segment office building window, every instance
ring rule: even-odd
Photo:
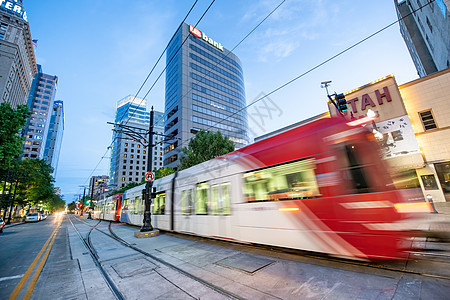
[[[426,110],[428,111],[419,112],[419,115],[421,119],[425,131],[435,129],[437,128],[436,121],[435,123],[434,117],[431,110]]]

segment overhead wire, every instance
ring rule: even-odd
[[[205,129],[206,131],[212,128],[216,128],[216,125],[220,124],[237,114],[245,110],[260,101],[275,93],[322,66],[342,55],[354,48],[389,28],[403,20],[412,15],[416,12],[430,4],[436,0],[430,0],[425,4],[414,10],[410,13],[385,26],[379,30],[375,32],[355,43],[343,50],[299,75],[278,87],[261,97],[257,99],[248,105],[218,122],[210,126]],[[234,47],[232,49],[230,52],[235,49],[250,35],[277,9],[287,0],[284,0],[265,18],[248,34]],[[166,69],[170,62],[168,62],[165,69],[159,74],[157,81]],[[146,97],[156,83],[156,81],[146,94]],[[191,139],[187,139],[181,143],[182,145]],[[176,51],[178,52],[181,47]],[[196,26],[199,24],[197,22]],[[186,40],[185,39],[182,46]],[[209,8],[212,4],[208,8]]]
[[[178,53],[186,42],[190,36],[186,36],[186,37],[173,55],[169,62],[166,62],[166,66],[164,68],[160,73],[152,85],[142,99],[140,103],[142,103],[146,98],[150,92],[157,83],[161,77],[165,72],[168,66],[177,55]],[[213,0],[202,15],[195,25],[195,27],[197,27],[216,0]],[[135,109],[132,116],[133,116],[137,109]],[[166,47],[166,48],[170,45],[170,41],[169,43]],[[128,120],[132,117],[130,117],[125,124],[127,124]],[[181,23],[180,27],[184,24],[182,23]]]
[[[262,20],[247,33],[232,49],[217,62],[213,66],[217,66],[225,59],[250,36],[257,29],[276,11],[288,0],[283,0],[265,16]],[[187,92],[183,95],[181,99],[185,97],[192,91],[192,87],[190,87]],[[186,140],[181,142],[180,148],[186,141],[187,141],[191,140],[189,139]],[[164,140],[156,144],[167,142],[167,139],[165,142]],[[228,116],[231,117],[232,115]]]
[[[143,83],[138,90],[134,98],[136,98],[142,89],[145,85],[151,75],[163,56],[167,49],[170,44],[170,42],[169,42],[163,51],[147,76]],[[108,146],[106,151],[94,169],[86,180],[85,183],[87,183],[92,175],[96,170],[105,157],[108,151],[110,150],[114,143],[117,138],[117,136],[115,136],[109,146]],[[198,1],[199,0],[195,0],[195,1],[187,13],[178,27],[177,32],[179,29],[183,24],[194,8]],[[210,9],[212,5],[216,0],[213,0],[205,11],[202,15],[199,20],[196,24],[198,25],[199,23]],[[129,106],[123,115],[119,122],[121,122],[128,111],[130,106]],[[131,117],[128,118],[125,124],[127,124],[129,120],[135,113],[137,109],[135,109]],[[145,98],[145,97],[141,100],[140,104],[142,103]],[[159,80],[159,79],[161,75],[160,73],[157,80]],[[156,83],[156,82],[151,86],[153,87]],[[147,96],[149,92],[147,92],[146,96]],[[177,53],[179,50],[178,48]]]
[[[301,78],[322,66],[340,56],[375,36],[396,24],[410,16],[414,14],[418,11],[435,1],[436,0],[429,0],[427,3],[414,10],[410,13],[404,16],[389,24],[359,41],[355,43],[343,50],[322,62],[313,67],[301,74],[271,91],[263,96],[257,99],[243,108],[225,118],[206,128],[205,131],[213,128],[239,113],[247,109],[258,102],[264,99],[280,90]],[[187,139],[183,143],[187,142],[191,139]]]
[[[165,53],[173,38],[174,37],[172,37],[169,42],[164,49],[150,71],[142,84],[136,93],[134,97],[135,98],[137,98],[139,94],[147,82],[153,72],[161,60]],[[198,1],[199,0],[195,0],[195,1],[189,10],[176,30],[176,33],[182,25],[186,20],[196,5]],[[128,111],[130,106],[128,106],[122,117],[119,121],[119,122],[123,120],[123,118],[126,114]],[[133,117],[136,110],[136,108],[132,115]]]

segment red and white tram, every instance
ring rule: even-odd
[[[119,193],[112,196],[110,196],[102,200],[98,201],[95,207],[94,212],[94,218],[103,220],[119,222],[120,218],[120,214],[122,207],[122,197],[123,193]]]
[[[236,241],[270,245],[362,259],[396,259],[405,257],[410,235],[402,226],[405,220],[413,218],[410,206],[394,188],[387,170],[383,163],[378,145],[371,133],[359,126],[350,126],[340,119],[332,118],[318,120],[259,142],[225,155],[155,181],[156,196],[152,205],[152,225],[160,229]],[[143,205],[142,192],[144,185],[125,192],[120,221],[141,226],[143,218]],[[426,212],[431,210],[429,203],[415,203],[413,210]]]

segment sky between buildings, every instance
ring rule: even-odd
[[[109,151],[93,174],[92,172],[111,143],[111,126],[106,123],[113,121],[117,101],[130,94],[135,95],[192,4],[195,0],[133,0],[89,0],[70,1],[44,0],[38,1],[24,0],[33,39],[38,39],[38,45],[35,49],[37,63],[41,64],[45,73],[59,77],[56,99],[65,101],[65,130],[55,186],[61,187],[65,200],[70,202],[83,191],[79,185],[88,185],[90,175],[107,175],[109,168]],[[392,0],[373,1],[369,0],[288,0],[234,51],[243,64],[248,104],[266,94],[396,20],[395,6]],[[383,32],[303,77],[248,109],[251,138],[277,129],[326,111],[326,91],[319,86],[322,81],[332,80],[331,91],[345,92],[393,73],[400,84],[419,78],[396,24]],[[197,27],[226,48],[231,49],[283,0],[217,0]],[[148,103],[161,112],[164,108],[164,74],[147,97]],[[186,22],[194,26],[211,1],[199,0]],[[143,97],[165,66],[164,58],[139,95]]]

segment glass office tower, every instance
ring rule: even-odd
[[[399,18],[405,18],[399,22],[401,32],[416,68],[419,76],[423,77],[450,67],[450,21],[448,8],[444,0],[438,0],[428,3],[424,0],[408,1],[410,0],[394,0]]]
[[[131,136],[127,134],[127,130],[123,129],[113,133],[113,137],[109,181],[109,186],[113,189],[118,189],[132,182],[140,183],[142,179],[147,171],[147,149],[140,139],[135,135]],[[130,95],[119,101],[117,105],[116,112],[115,123],[128,126],[131,126],[131,130],[148,139],[148,133],[150,118],[150,111],[148,110],[146,100],[134,97]],[[154,130],[155,134],[153,140],[154,144],[152,156],[152,171],[162,168],[162,140],[164,115],[162,112],[154,111]]]
[[[44,158],[44,154],[45,146],[50,127],[50,123],[54,104],[54,100],[57,89],[58,77],[52,75],[46,74],[42,72],[42,68],[39,64],[38,67],[39,73],[36,74],[32,84],[32,88],[29,93],[28,101],[28,105],[32,113],[23,131],[25,139],[23,148],[24,152],[23,157],[28,158],[36,158],[40,159]],[[51,164],[51,160],[47,162]]]
[[[200,130],[219,131],[235,143],[236,148],[240,148],[248,144],[246,103],[243,72],[239,58],[203,32],[190,25],[183,23],[172,38],[167,49],[166,56],[165,119],[165,135],[172,137],[166,141],[164,149],[164,166],[176,168],[180,162],[181,149],[187,146],[190,139]]]
[[[50,115],[50,120],[46,143],[44,153],[44,159],[52,166],[53,170],[53,177],[56,178],[56,174],[58,166],[59,158],[63,136],[64,130],[64,110],[63,101],[58,100],[53,102],[53,107],[49,113]]]

